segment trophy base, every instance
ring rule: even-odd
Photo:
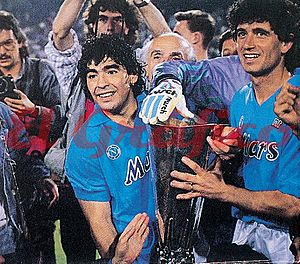
[[[193,252],[192,250],[188,249],[184,249],[180,248],[176,250],[171,250],[167,247],[163,247],[165,248],[158,248],[159,259],[158,262],[160,264],[184,264],[195,263]]]

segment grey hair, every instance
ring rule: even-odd
[[[187,56],[187,61],[195,61],[197,60],[196,57],[194,50],[191,44],[183,37],[177,33],[171,32],[167,32],[169,33],[164,33],[155,38],[156,39],[160,37],[175,37],[181,40],[184,48],[184,52]],[[154,39],[150,40],[143,49],[145,49],[143,59],[146,63],[147,59],[147,56],[149,48],[151,45]]]

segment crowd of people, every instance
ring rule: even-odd
[[[300,84],[298,78],[300,63],[300,8],[294,0],[235,0],[228,12],[228,28],[218,39],[218,58],[210,58],[209,47],[216,37],[216,17],[201,10],[183,10],[174,14],[174,28],[170,28],[162,12],[149,0],[64,0],[53,21],[41,59],[31,55],[27,38],[13,14],[0,10],[0,147],[2,172],[0,179],[0,263],[56,263],[54,245],[55,220],[60,220],[61,243],[69,263],[182,263],[182,255],[179,251],[186,250],[195,263],[230,261],[268,261],[272,263],[292,263],[300,260],[300,175],[297,169],[300,165]],[[190,168],[190,173],[175,170],[170,173],[172,188],[184,190],[173,199],[184,200],[205,198],[199,227],[195,230],[189,247],[167,254],[158,242],[161,230],[160,212],[157,206],[156,179],[149,130],[150,126],[175,118],[196,120],[202,124],[217,123],[215,133],[207,137],[211,155],[208,169],[185,156],[181,162]],[[146,26],[150,36],[138,36],[140,25]],[[85,25],[84,36],[77,26],[79,20]],[[142,46],[137,45],[141,38],[147,39]],[[43,34],[47,27],[40,26]],[[96,260],[96,250],[101,258]]]

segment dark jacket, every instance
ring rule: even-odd
[[[14,174],[14,169],[15,159],[17,162],[21,161],[30,145],[23,125],[16,115],[4,104],[0,102],[0,171],[1,183],[2,187],[0,191],[4,193],[0,196],[4,198],[3,203],[8,225],[11,226],[17,236],[21,235],[25,230],[24,222],[22,220],[23,215],[20,215],[22,209],[20,208],[18,192],[16,181]],[[12,243],[16,243],[16,239],[14,239]]]
[[[61,134],[63,126],[63,120],[61,112],[61,108],[60,87],[55,74],[49,63],[45,60],[30,58],[24,58],[21,73],[16,82],[16,87],[27,95],[28,98],[36,105],[41,107],[41,113],[35,118],[30,116],[20,117],[26,128],[28,137],[29,137],[32,144],[31,150],[39,150],[44,154],[45,150],[49,149],[49,148]],[[35,144],[38,142],[42,142],[35,139],[41,139],[44,144],[44,149],[40,149],[41,147]]]

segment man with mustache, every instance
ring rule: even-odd
[[[18,116],[25,126],[28,137],[31,143],[31,147],[28,151],[28,155],[32,153],[32,158],[36,160],[36,166],[44,166],[42,157],[60,135],[62,127],[61,119],[60,96],[60,87],[54,72],[50,66],[46,61],[37,59],[29,58],[29,56],[26,38],[19,26],[18,22],[12,14],[4,11],[0,11],[0,69],[1,75],[5,75],[2,80],[2,90],[6,86],[4,79],[11,79],[6,85],[15,88],[12,94],[6,95],[2,93],[4,103]],[[48,260],[51,263],[55,262],[54,250],[53,237],[54,226],[53,222],[49,217],[47,208],[48,204],[44,209],[43,217],[37,215],[37,212],[33,210],[28,215],[28,224],[30,227],[31,237],[39,237],[40,241],[31,246],[31,250],[27,252],[28,258],[32,257],[31,262],[38,261],[43,258]],[[23,190],[23,194],[29,199],[33,191],[25,179],[23,187],[28,187],[27,191]],[[49,177],[49,171],[45,167],[44,177]],[[43,230],[44,237],[39,235]],[[51,182],[53,188],[55,189],[55,184]],[[40,210],[39,214],[43,214]]]

